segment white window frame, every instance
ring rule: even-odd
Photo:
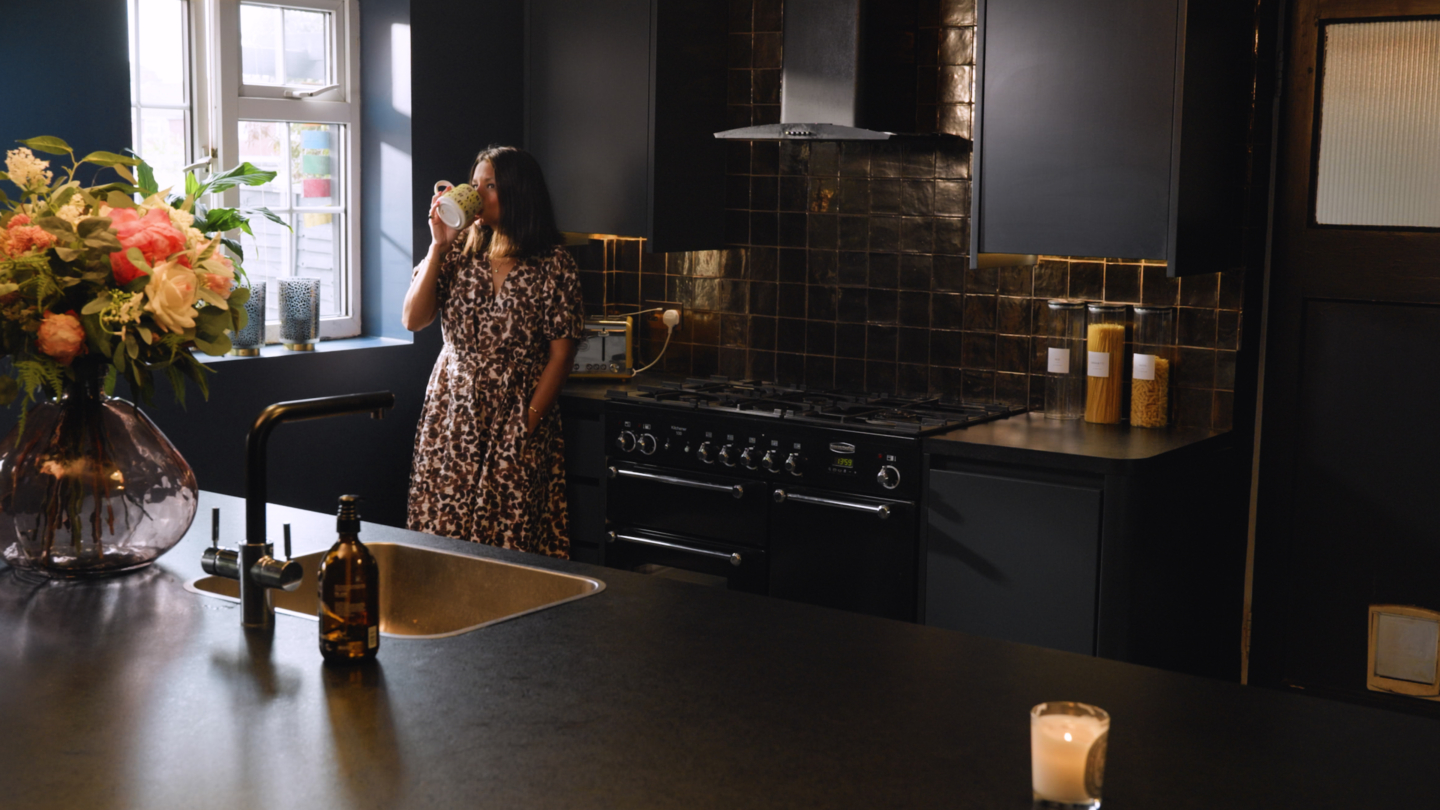
[[[211,170],[239,165],[238,121],[243,120],[333,124],[341,125],[340,159],[346,173],[344,186],[345,226],[342,238],[340,288],[336,294],[342,313],[320,319],[320,339],[355,337],[361,333],[361,252],[359,223],[361,198],[360,27],[358,0],[245,0],[259,4],[330,12],[335,25],[330,46],[335,55],[334,87],[304,98],[285,98],[286,87],[242,84],[239,15],[240,0],[191,0],[195,70],[204,77],[194,83],[196,142],[202,145],[198,159],[211,158]],[[220,204],[230,207],[239,206],[239,189],[230,189],[222,194]],[[267,321],[265,343],[280,342],[278,321]],[[295,85],[292,90],[315,90],[309,86]]]
[[[181,43],[184,72],[182,79],[182,101],[180,105],[150,103],[142,97],[140,78],[133,62],[130,82],[133,149],[140,150],[143,132],[142,113],[143,109],[178,109],[183,112],[185,124],[184,165],[195,160],[196,129],[195,112],[201,105],[197,98],[202,92],[195,82],[195,66],[199,57],[196,50],[197,37],[193,36],[194,18],[191,0],[179,0],[183,17],[181,25],[186,34],[186,41]],[[127,32],[128,53],[133,60],[139,54],[139,0],[125,0],[127,8],[127,23],[134,23]]]

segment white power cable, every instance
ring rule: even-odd
[[[674,326],[667,326],[667,335],[661,350],[651,362],[642,368],[636,369],[632,372],[632,377],[651,368],[662,359],[672,336],[675,328]]]

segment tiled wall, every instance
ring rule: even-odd
[[[955,137],[901,141],[825,143],[731,142],[727,158],[726,250],[662,255],[644,253],[637,240],[597,240],[577,250],[590,313],[623,311],[677,304],[686,314],[658,368],[698,376],[717,374],[877,392],[929,393],[951,398],[1043,406],[1043,313],[1049,297],[1177,305],[1176,421],[1186,425],[1229,427],[1233,405],[1235,355],[1240,341],[1242,277],[1237,272],[1168,280],[1162,263],[1046,256],[1037,266],[968,270],[970,163],[968,142]],[[924,0],[895,5],[913,18],[918,128],[970,136],[974,21],[973,0]],[[733,127],[779,121],[780,0],[731,0],[730,119]],[[665,330],[652,318],[645,353],[657,352]]]

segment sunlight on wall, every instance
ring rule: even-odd
[[[409,118],[412,114],[411,95],[411,58],[410,25],[396,23],[391,25],[391,72],[392,78],[391,97],[392,105],[396,111]]]

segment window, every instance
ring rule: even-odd
[[[154,166],[161,186],[182,184],[184,168],[213,171],[247,162],[278,175],[262,187],[243,186],[223,193],[220,205],[268,208],[290,227],[283,227],[258,216],[250,219],[255,238],[242,235],[244,266],[253,286],[296,275],[321,281],[321,338],[345,337],[360,334],[359,239],[355,218],[359,211],[359,23],[357,0],[282,0],[276,3],[241,0],[128,0],[131,12],[132,116],[136,151]],[[271,283],[267,300],[267,342],[278,342],[278,290]]]

